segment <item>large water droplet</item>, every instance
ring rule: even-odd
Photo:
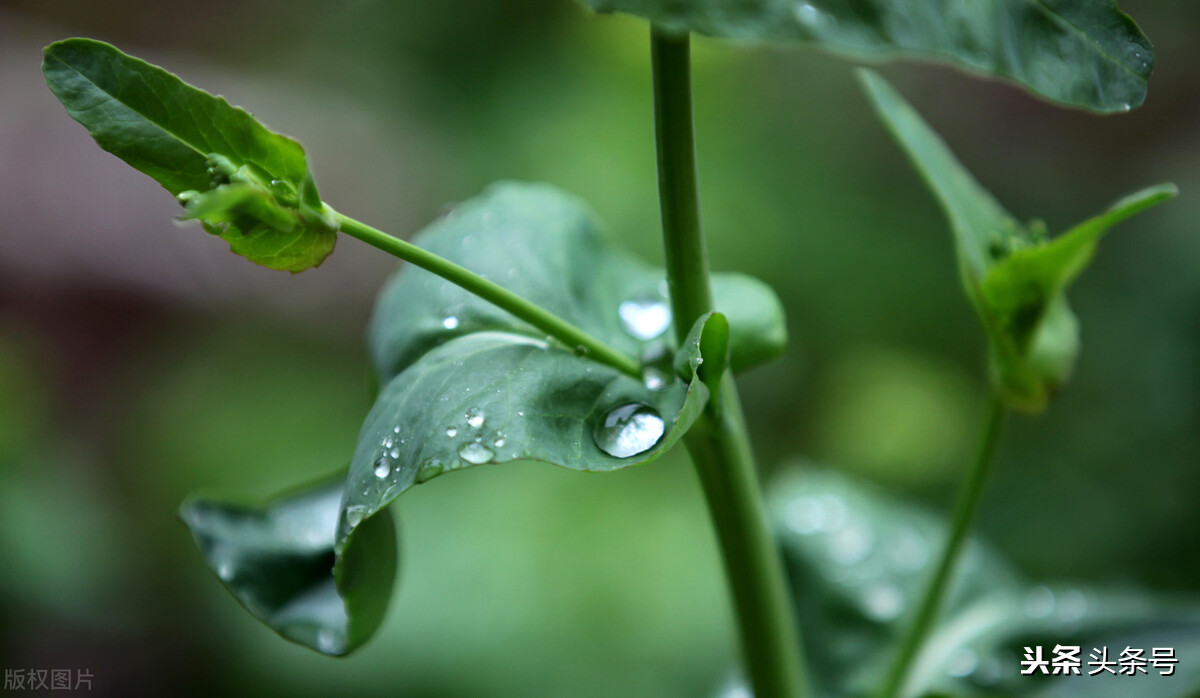
[[[492,451],[485,446],[479,443],[472,442],[464,445],[458,451],[460,458],[469,463],[476,464],[482,464],[490,462],[495,455]]]
[[[626,458],[645,452],[654,446],[665,433],[665,422],[651,407],[636,403],[629,403],[617,407],[610,411],[594,431],[594,440],[598,447],[606,453],[617,458]]]
[[[478,408],[471,408],[466,414],[466,421],[469,426],[476,429],[482,427],[485,421],[485,416],[482,410]]]
[[[381,457],[376,462],[374,468],[374,473],[377,477],[382,479],[388,477],[390,474],[392,469],[390,460],[386,457]]]
[[[671,324],[672,316],[669,306],[660,297],[656,296],[629,300],[621,303],[618,311],[624,330],[634,337],[641,340],[650,340],[662,335]]]
[[[448,315],[442,319],[442,324],[445,329],[450,330],[456,329],[459,325],[460,322],[458,317],[453,315]]]

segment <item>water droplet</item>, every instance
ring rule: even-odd
[[[392,448],[395,442],[393,438],[388,437],[383,440],[382,445],[383,449],[388,449]]]
[[[233,563],[229,560],[222,560],[217,566],[216,572],[221,580],[227,582],[231,581],[234,577],[235,571]]]
[[[884,622],[893,620],[899,617],[904,610],[905,600],[903,591],[894,584],[884,582],[871,585],[866,589],[861,600],[863,609],[868,617],[878,622]]]
[[[482,464],[490,462],[495,455],[491,450],[479,443],[472,442],[461,447],[458,452],[460,458],[469,463],[476,464]]]
[[[458,432],[457,428],[453,427],[448,427],[445,432],[447,437],[451,438],[455,438],[457,436]]]
[[[465,415],[467,424],[471,427],[477,429],[483,426],[485,419],[483,411],[478,408],[471,408]]]
[[[401,426],[397,425],[393,427],[393,433],[395,434],[399,434],[401,430]]]
[[[641,340],[650,340],[662,335],[670,325],[672,317],[670,308],[664,301],[657,297],[631,299],[621,303],[618,311],[624,330],[634,337]]]
[[[1119,106],[1121,110],[1126,112],[1130,111],[1132,107],[1129,103],[1123,103]]]
[[[459,325],[459,317],[452,315],[448,315],[442,319],[442,324],[445,329],[450,330],[456,329]]]
[[[649,390],[660,390],[668,384],[669,374],[653,366],[644,366],[642,372],[643,383]]]
[[[356,527],[366,516],[368,510],[366,506],[358,505],[347,507],[345,514],[345,518],[347,525],[351,528]]]
[[[588,356],[589,350],[586,346],[582,345],[577,345],[574,349],[575,356],[579,357],[583,357]]]
[[[399,458],[401,454],[401,450],[397,447],[391,449],[388,454],[391,458],[395,459]]]
[[[328,629],[322,629],[317,633],[316,642],[318,650],[327,654],[332,654],[336,652],[337,648],[336,636],[332,630]]]
[[[594,439],[598,447],[606,453],[617,458],[626,458],[645,452],[654,446],[665,433],[665,422],[651,407],[636,403],[628,403],[612,409],[597,427],[594,434]]]
[[[416,482],[424,482],[442,473],[444,469],[442,462],[435,458],[427,458],[422,463],[417,475]]]
[[[520,417],[524,417],[525,415],[524,411],[518,411],[517,414]]]
[[[961,647],[947,660],[945,672],[950,676],[957,678],[964,678],[969,676],[974,673],[979,664],[979,659],[977,654],[973,649],[966,647]]]
[[[389,476],[392,469],[390,460],[385,457],[381,457],[376,462],[374,468],[374,474],[379,478],[385,478]]]
[[[1055,610],[1055,596],[1052,590],[1045,586],[1037,586],[1026,595],[1024,606],[1025,614],[1029,617],[1035,619],[1047,618]]]
[[[498,437],[493,441],[495,448],[501,448],[505,445],[506,441],[503,437]]]

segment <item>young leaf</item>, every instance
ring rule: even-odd
[[[201,219],[207,231],[229,241],[233,251],[266,267],[297,272],[317,265],[334,250],[336,226],[324,211],[300,144],[287,137],[270,131],[247,112],[186,83],[165,70],[128,55],[103,42],[76,38],[53,43],[44,50],[43,72],[48,85],[74,119],[86,127],[101,147],[156,180],[187,207],[185,218]]]
[[[945,537],[945,524],[932,514],[834,472],[792,468],[769,486],[769,504],[794,588],[798,614],[809,635],[821,640],[805,646],[820,694],[835,697],[870,695],[878,686],[882,670],[904,628],[909,610],[918,602],[935,557]],[[990,696],[1094,696],[1092,689],[1106,681],[1093,677],[1091,683],[1020,675],[1021,648],[1041,644],[1048,654],[1056,644],[1084,646],[1084,663],[1091,647],[1159,646],[1174,646],[1177,640],[1200,629],[1200,608],[1136,592],[1037,584],[1025,580],[995,551],[978,540],[970,541],[939,623],[918,656],[903,695]],[[1144,695],[1190,697],[1200,685],[1200,676],[1194,668],[1174,686],[1161,682],[1170,692],[1149,689]]]
[[[1178,194],[1174,185],[1159,185],[1127,197],[1105,212],[1051,241],[1038,225],[1022,226],[981,187],[914,110],[883,79],[869,70],[859,74],[877,111],[942,204],[952,226],[963,285],[982,322],[988,339],[993,382],[1011,408],[1033,412],[1041,411],[1069,376],[1078,352],[1078,323],[1066,300],[1065,291],[1092,258],[1097,243],[1110,226]]]
[[[382,512],[361,523],[335,554],[335,530],[344,490],[344,473],[332,479],[273,499],[261,509],[195,498],[183,504],[180,514],[194,536],[208,564],[233,596],[254,616],[286,639],[329,655],[342,656],[366,642],[380,624],[392,592],[397,561],[395,529],[389,512]]]
[[[342,532],[351,531],[360,519],[384,507],[408,488],[445,472],[487,463],[534,460],[585,471],[607,471],[649,462],[667,451],[686,431],[710,399],[704,379],[681,379],[673,371],[669,307],[659,291],[661,273],[615,251],[600,238],[588,210],[577,201],[546,186],[503,184],[458,207],[417,237],[422,247],[505,285],[615,348],[644,359],[644,375],[641,381],[559,344],[497,308],[418,268],[405,268],[383,290],[372,324],[370,341],[383,388],[365,422],[351,466]],[[700,365],[702,320],[682,351]],[[728,341],[711,343],[727,353]],[[712,359],[719,368],[724,356]]]
[[[1008,79],[1052,101],[1099,112],[1124,112],[1143,103],[1153,64],[1153,48],[1138,26],[1110,0],[730,0],[582,0],[597,12],[622,12],[641,16],[672,30],[740,40],[755,39],[803,43],[851,57],[869,59],[910,58],[939,60],[977,73]]]

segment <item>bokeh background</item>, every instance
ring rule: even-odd
[[[646,27],[630,18],[592,16],[569,0],[172,3],[9,0],[0,11],[0,667],[92,669],[95,695],[709,696],[729,680],[735,649],[718,559],[697,484],[682,454],[641,469],[591,476],[534,464],[480,468],[427,483],[397,501],[403,556],[397,595],[379,637],[348,660],[328,659],[280,640],[237,607],[207,570],[175,511],[184,496],[198,490],[260,497],[334,470],[347,460],[368,404],[363,327],[392,260],[348,238],[322,267],[295,277],[254,267],[196,228],[173,225],[178,206],[156,184],[99,150],[45,88],[39,69],[41,46],[74,34],[108,40],[244,107],[305,144],[327,201],[361,219],[405,236],[495,179],[545,180],[591,201],[613,237],[649,259],[660,259]],[[1193,593],[1200,585],[1200,73],[1200,4],[1123,1],[1157,46],[1158,65],[1144,109],[1104,118],[1049,106],[1014,88],[927,64],[883,68],[980,178],[1020,218],[1042,217],[1057,232],[1143,185],[1174,180],[1184,195],[1114,231],[1070,296],[1082,321],[1084,350],[1073,382],[1044,418],[1013,421],[980,522],[983,533],[1030,577]],[[764,471],[796,466],[837,468],[944,511],[969,453],[984,396],[982,335],[957,283],[948,227],[934,201],[868,109],[847,62],[810,51],[695,40],[696,114],[705,220],[715,267],[752,272],[774,285],[787,307],[792,344],[784,360],[744,376],[744,400]]]

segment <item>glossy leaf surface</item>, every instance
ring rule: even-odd
[[[1101,112],[1123,112],[1142,103],[1153,66],[1153,47],[1133,21],[1111,0],[693,0],[583,0],[592,10],[635,14],[673,30],[741,40],[752,39],[802,43],[856,58],[881,59],[897,57],[938,60],[981,74],[1006,78],[1054,102]]]
[[[677,353],[693,366],[703,365],[699,352],[711,345],[722,355],[712,362],[718,374],[728,351],[729,324],[722,315],[709,314],[697,322],[682,350],[672,346],[669,307],[660,290],[661,272],[615,251],[599,236],[589,211],[579,201],[544,185],[502,184],[457,207],[415,240],[424,248],[498,282],[629,355],[643,357],[644,373],[640,379],[621,373],[543,335],[503,311],[418,268],[403,268],[383,292],[372,324],[371,345],[383,387],[363,427],[351,468],[343,531],[347,531],[413,485],[443,473],[477,465],[524,460],[542,461],[577,470],[607,471],[645,463],[662,455],[691,425],[710,397],[702,376],[681,378],[671,367]]]
[[[187,207],[185,218],[201,219],[206,230],[230,242],[233,251],[267,267],[297,272],[317,265],[333,251],[337,229],[325,212],[299,142],[268,130],[249,113],[188,84],[163,69],[127,55],[109,44],[89,39],[68,39],[45,47],[43,71],[48,85],[74,119],[86,127],[101,147],[156,180]]]
[[[1176,195],[1175,185],[1158,185],[1125,198],[1106,211],[1051,241],[1040,224],[1022,225],[982,188],[920,116],[881,78],[870,70],[859,73],[876,110],[939,200],[951,223],[963,286],[981,320],[988,338],[993,381],[1011,408],[1035,412],[1044,409],[1050,398],[1068,379],[1079,349],[1078,324],[1064,293],[1093,257],[1097,242],[1112,225]]]
[[[364,643],[380,625],[392,592],[397,562],[396,534],[390,513],[384,512],[358,527],[337,554],[334,549],[337,518],[344,492],[344,476],[340,474],[332,480],[276,498],[263,508],[247,507],[206,499],[192,499],[183,505],[180,515],[191,531],[207,563],[234,597],[254,616],[287,639],[329,655],[344,655]]]
[[[1161,599],[1145,593],[1029,582],[988,545],[975,538],[967,544],[941,618],[918,657],[903,696],[1066,696],[1127,695],[1116,691],[1145,686],[1146,695],[1187,697],[1200,687],[1200,677],[1194,668],[1175,677],[1087,677],[1087,655],[1094,646],[1111,648],[1167,646],[1191,647],[1200,627],[1200,607]],[[770,487],[770,510],[781,539],[799,615],[807,636],[820,639],[805,646],[821,695],[844,697],[872,695],[931,572],[945,537],[945,525],[934,515],[834,472],[795,467]],[[1082,646],[1084,675],[1080,679],[1020,674],[1024,646],[1041,645],[1048,660],[1056,644]]]

